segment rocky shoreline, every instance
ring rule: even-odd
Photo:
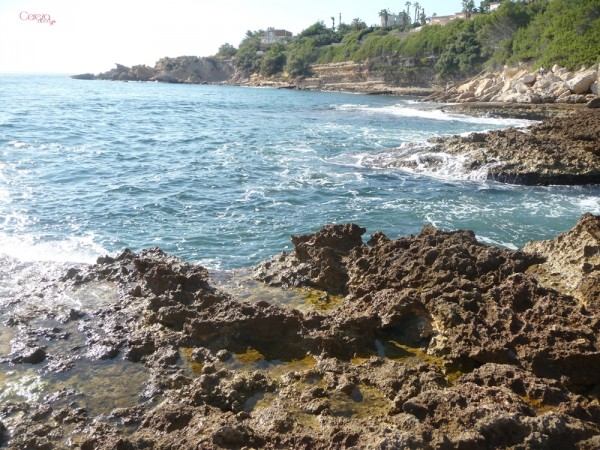
[[[364,229],[356,225],[328,225],[312,235],[291,237],[294,248],[250,269],[218,275],[154,249],[100,258],[94,266],[72,266],[51,280],[47,276],[4,307],[0,336],[12,336],[10,349],[0,349],[4,391],[0,412],[0,444],[7,448],[156,449],[237,448],[300,448],[537,449],[541,448],[592,449],[600,446],[600,305],[600,217],[586,213],[572,230],[552,240],[530,244],[520,251],[503,250],[479,243],[471,231],[445,232],[427,224],[418,235],[391,239],[377,231],[364,244]],[[11,383],[24,385],[7,398]],[[65,298],[79,299],[79,307],[61,300]]]
[[[435,78],[430,74],[418,76],[403,71],[403,61],[387,61],[384,71],[371,61],[357,63],[349,61],[339,63],[319,64],[311,66],[312,75],[307,77],[291,78],[284,76],[265,77],[258,74],[247,76],[238,71],[233,64],[233,60],[214,57],[181,56],[175,58],[163,57],[154,66],[140,65],[129,67],[119,64],[113,69],[99,74],[86,73],[72,76],[76,80],[147,81],[190,84],[229,84],[233,85],[323,91],[336,91],[367,94],[385,95],[426,96],[427,101],[469,103],[544,104],[573,104],[590,103],[597,107],[600,103],[597,99],[600,76],[598,65],[588,68],[584,67],[574,72],[555,65],[551,70],[542,69],[536,73],[526,66],[507,68],[500,72],[486,71],[468,80],[437,87]]]
[[[431,139],[425,144],[419,143],[406,145],[391,152],[386,153],[385,166],[402,168],[421,173],[433,174],[447,170],[448,160],[452,160],[456,176],[472,177],[513,184],[532,185],[600,185],[600,110],[583,108],[573,109],[555,108],[551,114],[546,107],[546,114],[555,116],[527,128],[511,128],[483,133],[474,133],[464,136],[440,137]],[[527,108],[524,113],[529,119],[535,112]]]

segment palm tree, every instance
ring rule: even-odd
[[[379,17],[383,18],[382,19],[382,26],[386,28],[387,28],[388,24],[389,12],[387,9],[382,9],[379,13]]]
[[[413,4],[409,1],[408,1],[405,3],[406,9],[407,7],[406,11],[409,16],[410,16],[410,6]]]
[[[366,24],[359,18],[354,18],[356,19],[353,19],[351,24],[354,30],[358,30],[361,29],[366,28]]]
[[[331,16],[332,24],[332,30],[335,31],[335,17]]]
[[[414,22],[417,22],[418,14],[419,11],[421,6],[420,5],[417,1],[413,6],[414,6],[415,10]]]

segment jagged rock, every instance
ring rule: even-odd
[[[495,248],[478,242],[473,231],[441,231],[428,224],[416,235],[392,239],[377,231],[364,244],[365,229],[354,224],[328,225],[312,234],[291,237],[295,248],[253,268],[254,276],[277,285],[314,287],[345,294],[339,308],[324,312],[302,312],[266,302],[271,297],[242,301],[214,288],[207,270],[154,249],[99,258],[96,265],[70,269],[60,283],[66,287],[110,282],[120,294],[114,305],[72,318],[85,332],[85,348],[93,348],[111,341],[124,347],[129,361],[139,361],[149,373],[141,402],[104,414],[82,407],[80,393],[61,390],[44,397],[42,406],[34,400],[0,403],[0,428],[10,426],[7,448],[58,448],[67,442],[82,449],[311,448],[484,448],[489,449],[594,448],[600,434],[600,409],[598,402],[600,351],[600,318],[598,311],[549,286],[537,270],[548,265],[585,296],[599,285],[590,277],[598,272],[600,217],[588,214],[570,231],[552,241],[532,244],[533,252]],[[582,114],[579,125],[565,123],[572,141],[598,142]],[[552,122],[529,132],[536,139],[555,139]],[[461,138],[463,144],[484,144],[487,138],[483,133]],[[515,146],[524,147],[514,130],[493,142],[514,141]],[[104,365],[132,362],[105,360]],[[576,282],[578,269],[587,276]]]
[[[466,102],[496,102],[530,104],[551,103],[557,101],[561,103],[581,103],[585,101],[585,95],[593,86],[597,79],[597,70],[593,68],[589,70],[583,70],[574,74],[565,69],[554,66],[552,71],[541,73],[536,73],[523,69],[516,68],[506,69],[500,73],[485,73],[456,86],[443,94],[438,93],[429,97],[430,100],[441,101]]]
[[[92,79],[97,79],[121,81],[157,81],[169,83],[192,83],[196,84],[212,82],[213,83],[230,80],[233,74],[233,67],[231,61],[221,60],[213,58],[207,58],[189,57],[163,58],[158,61],[154,68],[143,65],[134,66],[130,68],[120,64],[116,64],[116,68],[93,77]]]
[[[573,229],[566,233],[560,235],[553,240],[529,243],[524,248],[525,252],[538,254],[547,259],[545,263],[535,268],[535,273],[546,286],[551,286],[560,291],[573,296],[595,312],[600,313],[600,218],[591,214],[584,214]]]
[[[556,101],[557,103],[578,104],[582,104],[587,102],[586,96],[582,95],[581,95],[565,93],[565,94],[559,96]]]
[[[150,81],[156,74],[156,70],[150,67],[143,65],[136,65],[131,68],[130,72],[136,81]]]

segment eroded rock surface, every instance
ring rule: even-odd
[[[532,242],[527,244],[524,249],[525,252],[537,254],[543,256],[546,260],[544,264],[536,266],[533,271],[545,285],[553,287],[557,290],[573,296],[585,306],[596,313],[600,313],[600,218],[591,214],[584,214],[573,229],[549,241]]]
[[[470,231],[445,232],[426,225],[418,235],[391,239],[377,232],[364,244],[364,229],[356,225],[329,225],[310,235],[291,238],[295,248],[253,268],[253,276],[279,289],[314,289],[346,296],[337,309],[302,312],[270,303],[268,296],[252,301],[241,301],[214,286],[208,271],[154,249],[99,259],[97,265],[70,269],[58,284],[63,291],[108,283],[115,289],[115,300],[101,307],[58,314],[65,326],[75,325],[85,332],[77,347],[60,346],[76,368],[85,359],[95,365],[98,384],[106,367],[143,368],[148,375],[139,384],[139,402],[97,413],[84,392],[62,388],[47,394],[43,401],[4,401],[0,407],[0,431],[5,425],[8,448],[157,449],[228,448],[358,448],[479,449],[595,448],[600,438],[600,342],[600,323],[594,303],[572,296],[584,285],[597,289],[595,250],[600,244],[598,217],[587,214],[573,230],[551,243],[532,244],[526,251],[510,251],[482,245]],[[9,327],[23,329],[30,349],[41,345],[42,334],[50,340],[39,370],[52,375],[58,349],[50,341],[74,339],[56,326],[43,332],[22,312]],[[558,271],[563,260],[573,274],[564,278],[575,291],[553,290],[539,273]],[[573,281],[580,265],[587,269],[585,281]],[[32,365],[34,361],[11,361],[11,355],[2,364]]]

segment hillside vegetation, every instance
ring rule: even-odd
[[[216,56],[224,58],[234,57],[234,65],[244,75],[260,74],[264,76],[289,76],[294,77],[310,75],[313,64],[349,61],[370,63],[403,61],[412,70],[423,68],[434,70],[438,79],[468,75],[483,69],[526,62],[534,67],[549,66],[556,64],[572,69],[600,62],[600,0],[537,0],[531,3],[505,0],[501,7],[492,12],[481,11],[467,19],[456,19],[445,25],[423,25],[418,32],[400,28],[367,27],[363,21],[356,19],[350,25],[342,24],[333,29],[320,22],[313,24],[289,41],[269,45],[261,44],[262,31],[249,31],[237,49],[229,44],[223,45]]]

